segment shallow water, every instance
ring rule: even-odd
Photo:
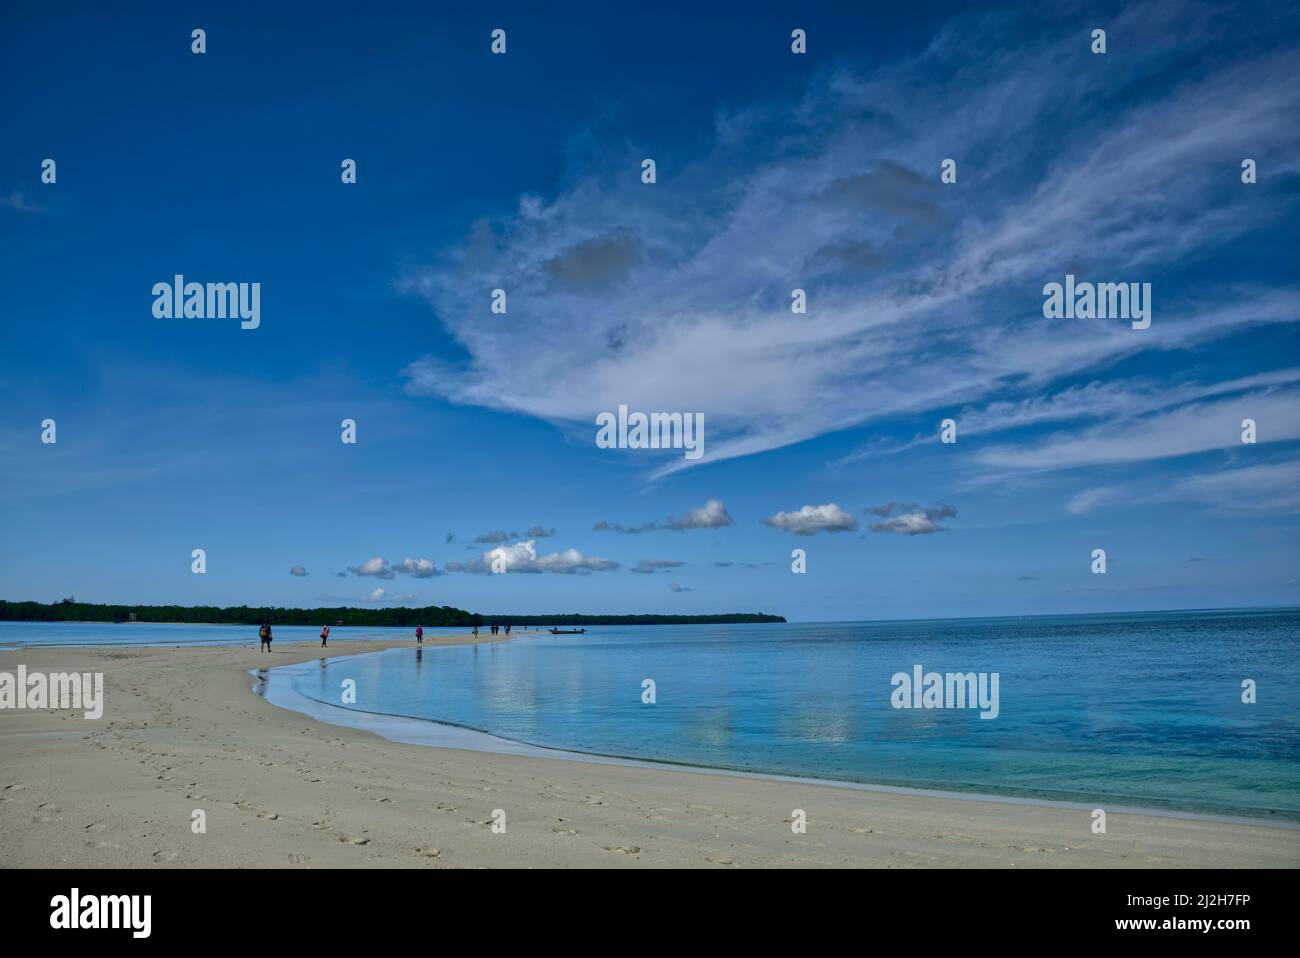
[[[1300,611],[1289,609],[898,622],[766,625],[600,627],[578,637],[520,631],[506,644],[397,650],[295,667],[288,674],[296,692],[318,701],[357,710],[443,722],[534,745],[596,754],[788,775],[1045,798],[1300,820],[1300,665],[1296,656]],[[999,717],[981,721],[977,709],[897,709],[891,706],[891,677],[920,663],[926,671],[998,672]],[[1257,683],[1257,704],[1242,703],[1242,679]],[[356,704],[340,701],[344,679],[356,681]],[[655,680],[656,703],[642,703],[644,679]]]

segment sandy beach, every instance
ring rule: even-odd
[[[0,867],[1105,867],[1295,867],[1300,864],[1300,831],[1288,828],[1108,812],[1106,835],[1093,835],[1086,810],[860,791],[821,785],[404,745],[280,709],[253,693],[248,670],[319,658],[317,643],[286,644],[265,655],[251,642],[247,646],[191,648],[35,648],[0,652],[0,670],[104,672],[104,717],[87,721],[79,711],[0,711]],[[392,647],[382,642],[337,642],[328,653],[343,655]],[[206,834],[193,834],[190,815],[198,808],[206,814]],[[806,834],[791,832],[792,810],[806,810]],[[475,641],[465,636],[429,638],[425,646]],[[495,809],[506,812],[505,833],[491,829]]]

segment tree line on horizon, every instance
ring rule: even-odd
[[[54,603],[0,601],[0,621],[152,623],[312,625],[387,627],[465,627],[508,624],[521,626],[582,625],[785,623],[783,616],[752,613],[705,615],[587,615],[579,614],[537,615],[484,615],[446,606],[376,608],[372,609],[346,607],[306,609],[271,607],[162,606],[85,603],[70,597]]]

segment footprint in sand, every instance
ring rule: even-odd
[[[268,810],[259,811],[257,817],[267,820],[272,821],[278,820],[278,814]]]
[[[169,863],[173,862],[179,857],[179,853],[174,851],[160,851],[155,852],[152,856],[155,862],[162,863]]]
[[[104,830],[107,826],[102,823],[93,823],[84,827],[84,831],[89,832],[96,832]]]
[[[734,860],[729,858],[721,858],[715,859],[706,856],[706,861],[715,864],[729,866],[735,864]]]
[[[440,854],[440,849],[436,848],[428,848],[418,847],[414,850],[422,856],[430,858],[437,858]]]
[[[562,834],[570,836],[575,836],[579,834],[575,829],[569,828],[553,828],[552,831],[557,834]]]
[[[639,846],[602,846],[608,851],[615,853],[634,855],[640,854],[642,850]]]

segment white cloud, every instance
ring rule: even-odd
[[[734,524],[734,520],[728,513],[724,503],[717,498],[707,500],[703,506],[691,509],[682,516],[670,515],[663,522],[651,521],[632,526],[628,526],[620,523],[610,523],[604,520],[598,521],[593,527],[593,531],[612,531],[628,534],[638,534],[663,528],[678,531],[726,527]]]
[[[1123,463],[1179,457],[1217,449],[1241,449],[1242,420],[1254,419],[1258,426],[1257,444],[1300,439],[1300,390],[1287,389],[1268,392],[1256,392],[1230,398],[1191,404],[1130,421],[1105,423],[1069,434],[1056,434],[1038,443],[993,447],[976,453],[976,460],[986,466],[1006,471],[1037,471],[1071,469],[1102,464]]]
[[[394,573],[390,567],[387,560],[378,555],[367,560],[358,566],[349,566],[347,570],[358,576],[371,576],[386,580],[394,578]]]
[[[682,516],[669,516],[665,523],[669,529],[678,530],[717,528],[734,525],[734,521],[727,511],[723,501],[709,498],[703,506],[692,509]]]
[[[407,557],[393,567],[396,572],[408,575],[417,578],[427,578],[441,574],[432,560],[425,558],[414,559]]]
[[[779,512],[772,516],[759,520],[764,524],[804,536],[813,535],[819,532],[839,532],[856,530],[858,526],[856,518],[833,503],[821,505],[806,505],[794,512]]]
[[[402,280],[405,288],[427,298],[467,359],[453,366],[425,357],[403,371],[409,391],[538,417],[594,437],[594,413],[628,402],[633,408],[702,411],[710,425],[709,461],[749,455],[869,421],[986,401],[1014,382],[1043,391],[1054,382],[1145,352],[1184,349],[1260,324],[1300,319],[1300,298],[1291,290],[1185,288],[1186,300],[1157,285],[1153,327],[1137,332],[1120,322],[1043,320],[1040,287],[1079,261],[1081,278],[1142,279],[1286,215],[1294,200],[1244,204],[1229,183],[1241,142],[1270,157],[1278,179],[1300,171],[1300,86],[1290,81],[1297,52],[1286,48],[1241,62],[1207,57],[1203,74],[1178,84],[1136,84],[1127,70],[1060,70],[1078,50],[1077,30],[1026,38],[999,15],[961,18],[917,58],[860,75],[834,69],[814,80],[798,101],[760,103],[720,117],[714,149],[692,162],[661,166],[659,187],[647,190],[626,169],[635,170],[642,152],[597,157],[571,171],[568,189],[553,197],[522,196],[512,216],[476,227],[464,245]],[[481,323],[483,289],[500,285],[530,304],[528,325]],[[1178,16],[1184,56],[1215,50],[1214,18],[1200,10]],[[1171,27],[1165,6],[1140,5],[1120,18],[1137,35]],[[936,160],[962,145],[961,188],[938,187]],[[795,323],[789,315],[789,291],[800,281],[810,289],[809,314]],[[696,464],[679,456],[654,462],[660,475]],[[949,78],[960,77],[964,109],[953,113]]]
[[[290,570],[290,575],[298,577],[305,577],[309,575],[306,569],[300,565],[295,565]]]
[[[956,509],[948,505],[941,504],[924,509],[913,503],[907,504],[891,502],[874,508],[868,511],[882,517],[881,521],[871,523],[868,528],[874,533],[895,533],[909,536],[931,534],[945,531],[945,527],[938,524],[940,520],[957,517]]]
[[[1300,513],[1300,461],[1289,461],[1192,475],[1176,482],[1168,492],[1169,497],[1194,500],[1220,513],[1239,515],[1268,515]]]
[[[362,597],[364,601],[373,603],[390,602],[408,602],[413,601],[417,598],[412,594],[389,594],[383,587],[378,587],[373,590]]]
[[[509,546],[502,546],[483,552],[479,559],[463,563],[457,562],[447,563],[444,568],[448,572],[491,573],[494,567],[503,568],[505,572],[571,574],[613,570],[619,568],[619,563],[602,557],[588,556],[573,548],[545,555],[539,555],[532,539]]]

